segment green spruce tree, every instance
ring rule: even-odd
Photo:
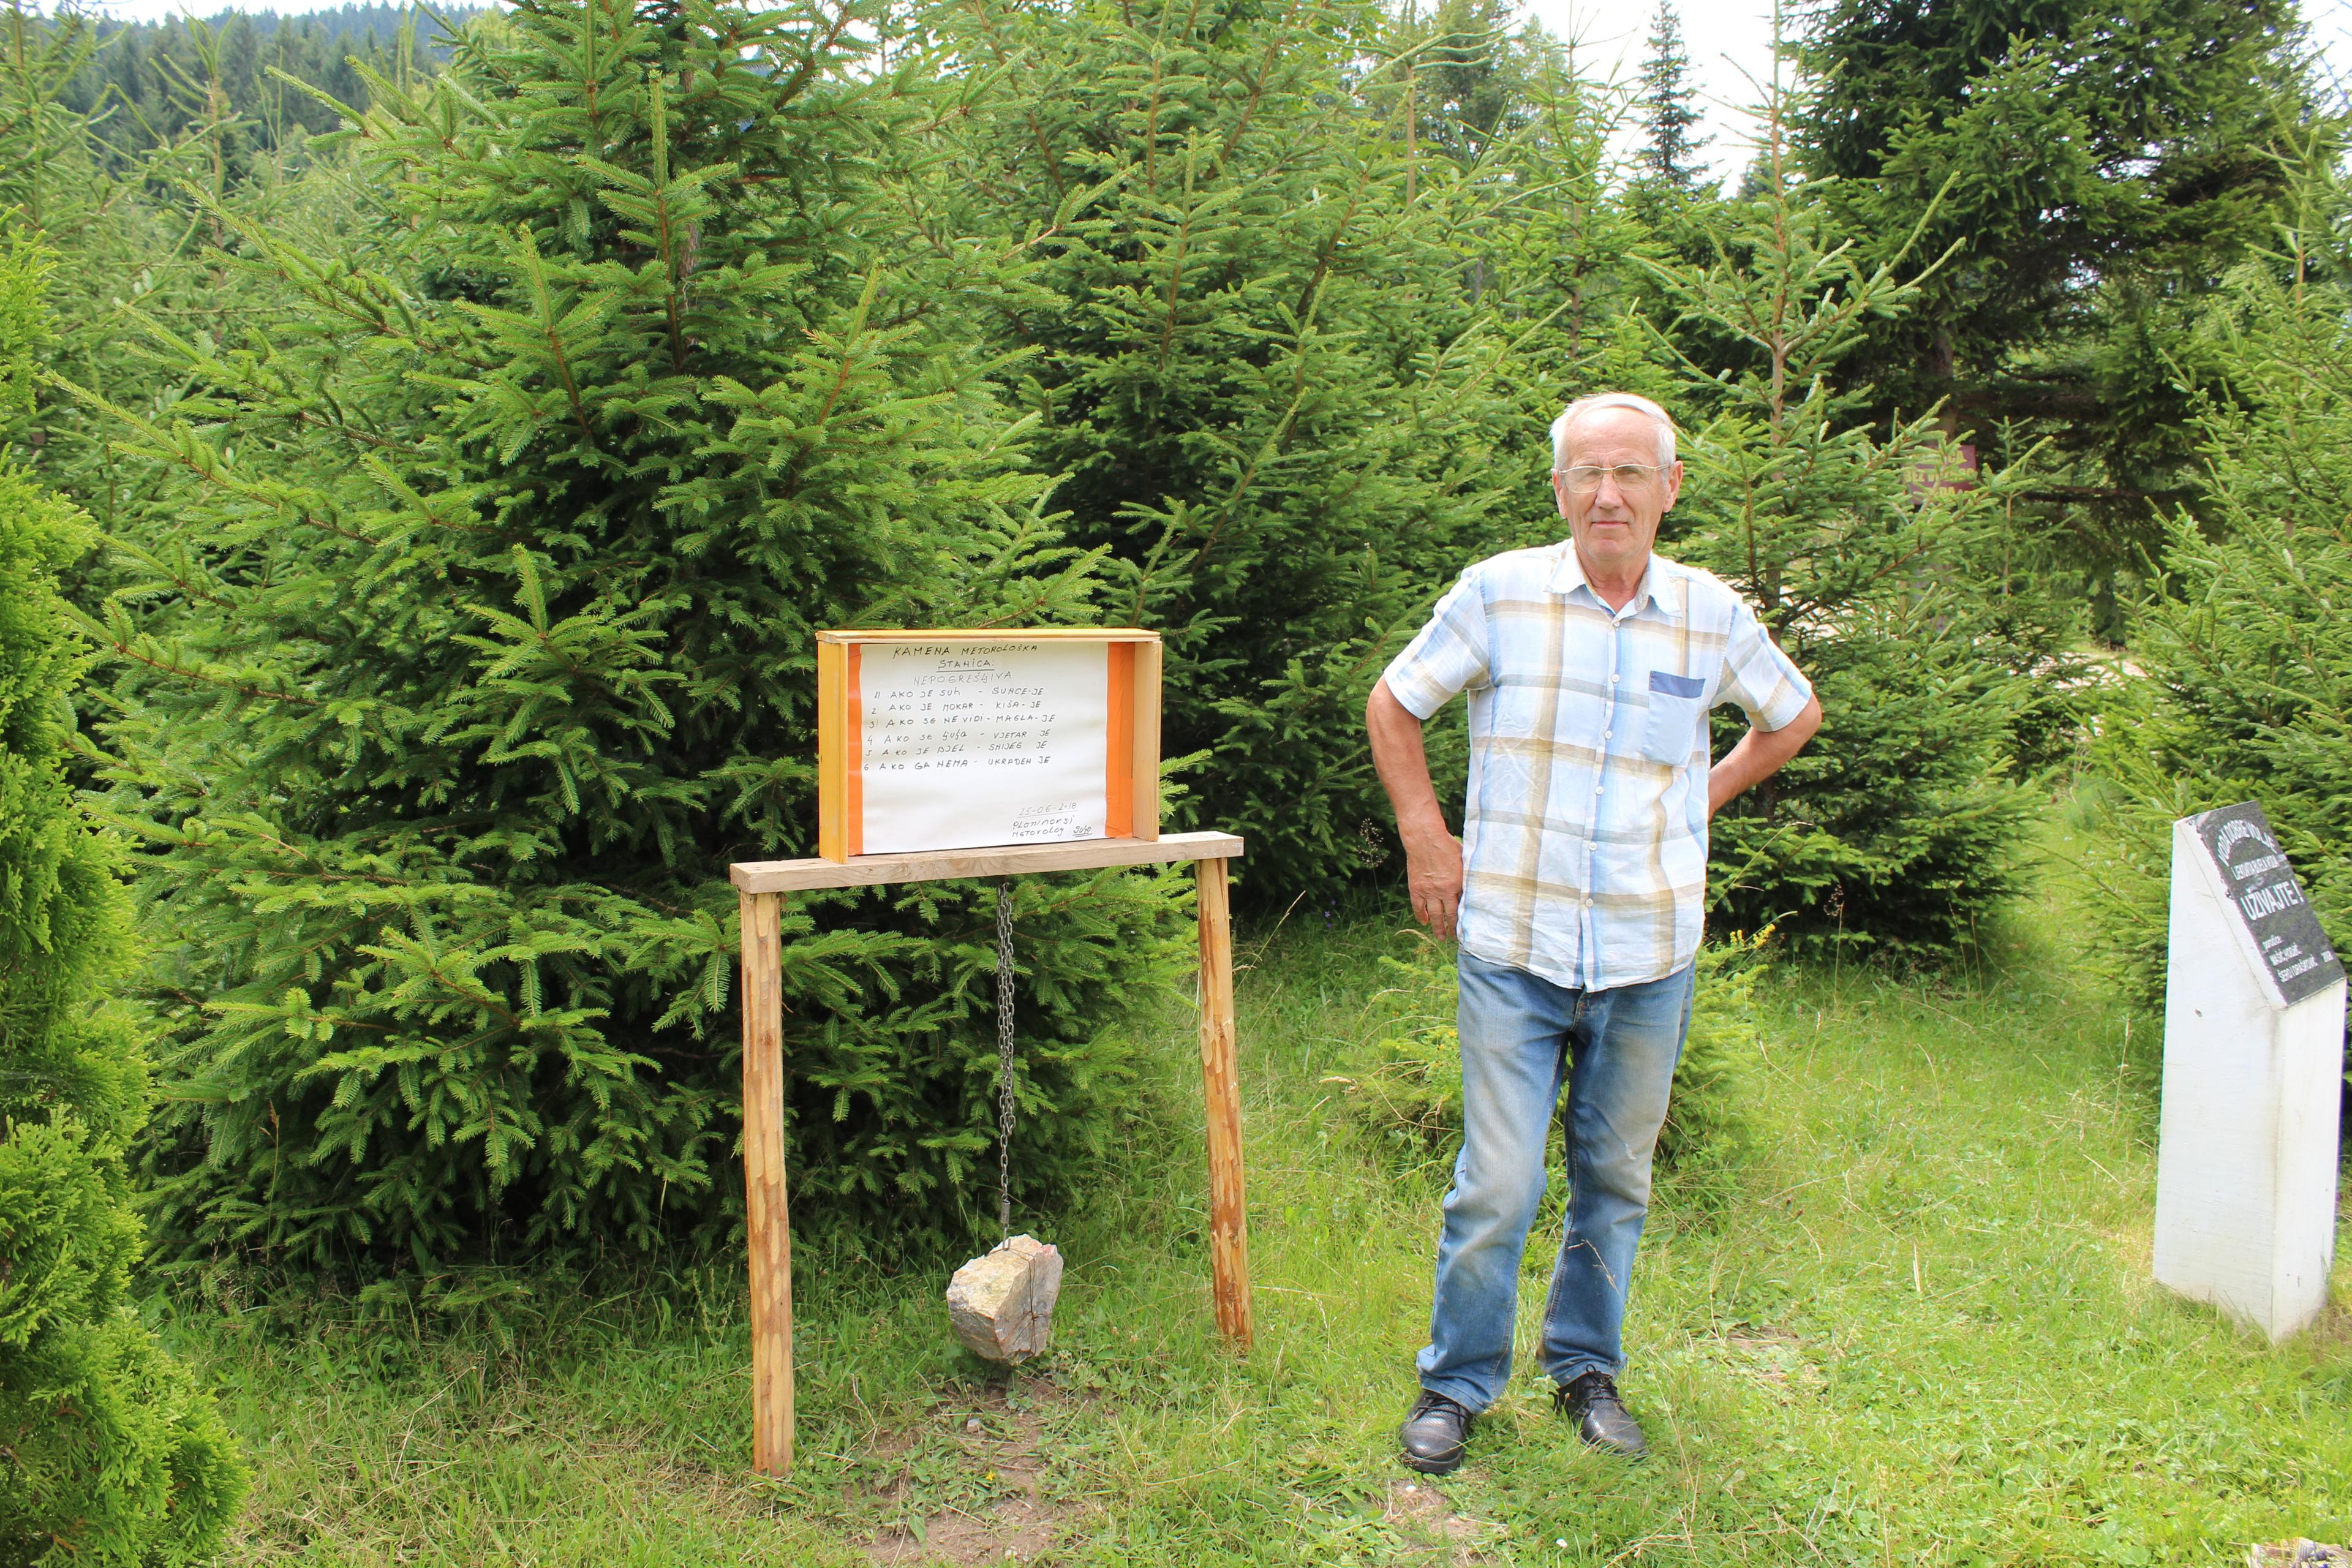
[[[1702,121],[1690,77],[1690,61],[1678,17],[1670,0],[1659,0],[1651,21],[1637,102],[1643,140],[1635,160],[1642,182],[1655,195],[1687,199],[1702,194],[1709,170],[1700,155],[1711,139],[1695,133]]]
[[[1665,257],[1654,205],[1626,198],[1627,166],[1615,152],[1635,107],[1622,89],[1580,73],[1574,48],[1551,45],[1529,76],[1528,125],[1496,151],[1480,235],[1495,259],[1493,287],[1479,298],[1498,321],[1516,329],[1513,353],[1505,367],[1514,408],[1523,420],[1514,441],[1527,458],[1528,523],[1539,534],[1558,535],[1548,498],[1549,422],[1568,401],[1598,389],[1617,388],[1664,398],[1674,384],[1639,313],[1655,296],[1650,276],[1635,258]]]
[[[378,77],[341,149],[363,208],[331,227],[274,232],[220,208],[239,267],[271,279],[280,297],[232,339],[182,338],[153,322],[192,384],[166,422],[120,411],[151,492],[138,584],[114,600],[100,629],[122,668],[118,809],[149,837],[175,1104],[152,1160],[167,1239],[299,1261],[441,1259],[502,1246],[631,1248],[739,1224],[735,900],[728,863],[814,852],[814,630],[843,626],[1024,625],[1094,616],[1084,562],[1057,543],[981,358],[955,335],[953,300],[1006,284],[1004,256],[917,222],[893,161],[940,108],[926,68],[885,64],[879,12],[719,3],[534,0],[472,25],[446,71],[405,86]],[[993,1212],[992,932],[988,889],[950,886],[796,901],[783,960],[796,1214],[959,1236]],[[1118,873],[1022,887],[1024,1129],[1013,1172],[1026,1204],[1064,1185],[1123,1108],[1128,1053],[1110,1023],[1161,973],[1180,880]]]
[[[1492,509],[1508,475],[1496,458],[1511,417],[1496,375],[1508,345],[1472,304],[1466,164],[1423,143],[1415,86],[1395,69],[1350,75],[1387,35],[1376,8],[1342,4],[1268,10],[1245,2],[1044,8],[961,0],[940,21],[956,58],[989,64],[1001,95],[954,122],[948,184],[970,204],[956,223],[1032,241],[1043,258],[1034,295],[1007,299],[994,331],[1007,349],[1024,352],[1023,385],[1071,540],[1112,553],[1109,614],[1166,635],[1170,752],[1209,753],[1193,784],[1192,819],[1249,837],[1248,884],[1267,899],[1329,886],[1382,853],[1388,816],[1356,716],[1386,657],[1424,613],[1432,589],[1493,545]]]
[[[0,208],[57,259],[45,291],[50,331],[44,353],[47,364],[113,400],[145,407],[179,391],[175,369],[139,351],[127,305],[169,315],[184,330],[217,332],[244,318],[253,300],[201,257],[201,237],[214,229],[182,193],[220,191],[221,145],[236,138],[240,121],[226,108],[182,122],[173,136],[124,157],[110,141],[131,112],[104,81],[122,40],[86,16],[70,10],[42,16],[12,0],[0,14]],[[118,526],[126,475],[108,444],[114,432],[103,418],[72,399],[49,397],[0,415],[0,447],[89,514],[102,529]],[[89,604],[106,567],[94,558],[68,567],[61,584],[76,603]]]
[[[132,960],[131,900],[121,879],[121,850],[74,802],[65,767],[75,728],[73,699],[89,658],[58,591],[57,572],[88,547],[86,521],[14,467],[0,469],[0,1562],[27,1565],[186,1563],[209,1556],[244,1494],[244,1471],[218,1415],[184,1367],[165,1353],[128,1301],[130,1276],[142,1244],[124,1158],[147,1120],[150,1090],[138,1020],[111,996]],[[30,401],[31,363],[41,337],[35,252],[14,237],[0,245],[0,396],[15,413]]]
[[[1545,42],[1533,26],[1516,29],[1509,0],[1441,0],[1424,15],[1412,5],[1384,32],[1381,47],[1388,61],[1363,87],[1367,100],[1391,125],[1392,135],[1410,135],[1416,152],[1426,148],[1471,167],[1528,125],[1530,108],[1529,89],[1547,55]]]
[[[2307,140],[2290,160],[2294,216],[2259,258],[2238,268],[2201,326],[2216,361],[2230,366],[2231,398],[2208,402],[2198,423],[2207,472],[2200,504],[2168,519],[2161,575],[2133,620],[2130,672],[2116,682],[2087,760],[2093,782],[2082,791],[2097,827],[2084,838],[2099,935],[2135,1001],[2160,1006],[2165,981],[2172,821],[2181,816],[2252,798],[2264,807],[2338,951],[2352,951],[2352,386],[2345,322],[2352,307],[2352,188],[2325,137]]]
[[[1843,946],[1892,957],[1933,958],[1963,946],[2017,881],[2018,837],[2030,803],[2007,777],[2010,734],[2029,694],[2010,630],[2026,553],[2003,527],[2011,475],[1967,473],[1930,412],[1889,428],[1867,418],[1869,391],[1841,375],[1868,318],[1902,310],[1920,291],[1922,268],[1901,249],[1876,265],[1861,259],[1823,181],[1795,182],[1784,160],[1783,97],[1776,90],[1765,108],[1767,182],[1761,195],[1724,204],[1715,217],[1716,258],[1705,268],[1661,267],[1659,279],[1677,312],[1665,342],[1696,338],[1737,357],[1725,371],[1682,352],[1688,477],[1660,547],[1737,585],[1814,684],[1825,715],[1822,733],[1785,771],[1727,807],[1713,823],[1710,878],[1719,921],[1749,931],[1773,922],[1800,947]],[[1718,714],[1717,750],[1730,743],[1744,720]]]
[[[2193,485],[2191,388],[2219,386],[2223,369],[2203,358],[2192,324],[2225,271],[2266,240],[2285,190],[2274,143],[2315,111],[2301,59],[2303,30],[2290,0],[2138,0],[2120,7],[2081,0],[1820,0],[1801,54],[1814,79],[1799,126],[1806,174],[1840,180],[1845,224],[1874,260],[1924,222],[1927,251],[1962,247],[1898,320],[1871,323],[1852,368],[1877,386],[1873,410],[1885,418],[1944,404],[1948,428],[2051,442],[2049,461],[2065,460],[2040,487],[2045,527],[2074,542],[2076,564],[2104,577],[2138,559],[2150,519]]]

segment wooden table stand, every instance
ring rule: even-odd
[[[1252,1332],[1227,865],[1244,851],[1242,838],[1219,832],[991,848],[735,864],[730,873],[740,899],[743,1124],[753,1358],[754,1465],[760,1474],[788,1475],[793,1459],[794,1396],[790,1250],[784,1155],[781,916],[784,894],[809,889],[946,879],[992,879],[1014,875],[1191,861],[1198,881],[1200,1040],[1206,1103],[1213,1291],[1218,1332],[1236,1350],[1247,1351]]]

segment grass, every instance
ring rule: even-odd
[[[1743,1199],[1714,1216],[1654,1215],[1635,1282],[1625,1389],[1655,1448],[1638,1467],[1589,1456],[1549,1414],[1541,1380],[1527,1369],[1474,1440],[1470,1467],[1433,1489],[1394,1467],[1391,1438],[1425,1327],[1438,1189],[1382,1175],[1360,1154],[1321,1079],[1370,1028],[1378,957],[1410,940],[1381,920],[1279,932],[1255,947],[1240,984],[1258,1343],[1246,1359],[1223,1353],[1210,1332],[1197,1093],[1187,1017],[1170,1017],[1162,1116],[1141,1127],[1083,1211],[1036,1223],[1070,1259],[1054,1355],[1011,1377],[961,1354],[945,1331],[940,1260],[875,1259],[812,1241],[799,1258],[801,1468],[784,1483],[749,1476],[748,1331],[733,1268],[685,1268],[594,1292],[552,1278],[482,1276],[430,1318],[248,1307],[181,1308],[167,1331],[216,1386],[255,1462],[257,1485],[230,1561],[337,1563],[857,1564],[918,1561],[1197,1564],[2241,1563],[2253,1541],[2352,1535],[2352,1268],[2319,1330],[2275,1350],[2148,1281],[2155,1149],[2147,1027],[2127,1051],[2124,1012],[2067,969],[2071,924],[2063,889],[2051,889],[1968,972],[1915,983],[1853,969],[1767,977],[1766,1151]],[[1532,1247],[1520,1342],[1550,1259]]]

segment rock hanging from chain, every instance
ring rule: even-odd
[[[998,1044],[1000,1052],[999,1110],[1000,1246],[963,1265],[951,1279],[947,1297],[952,1331],[965,1346],[988,1360],[1017,1363],[1043,1352],[1049,1343],[1053,1313],[1064,1270],[1059,1250],[1029,1236],[1011,1236],[1010,1144],[1015,1120],[1013,880],[1008,877],[999,883],[996,900]]]
[[[1012,1237],[991,1251],[964,1264],[955,1274],[946,1293],[951,1325],[960,1342],[977,1354],[994,1362],[1019,1363],[1045,1351],[1050,1340],[1053,1314],[1063,1274],[1063,1261],[1057,1248],[1026,1235]]]

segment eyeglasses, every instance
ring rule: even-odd
[[[1631,490],[1646,487],[1665,470],[1658,466],[1627,463],[1608,467],[1578,464],[1554,472],[1565,480],[1570,492],[1587,496],[1598,491],[1604,475],[1611,479],[1621,490]]]

